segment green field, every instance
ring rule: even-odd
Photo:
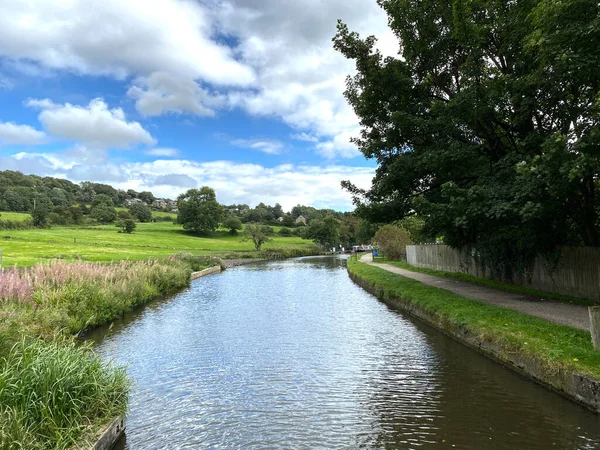
[[[34,265],[38,261],[56,259],[110,262],[120,260],[138,260],[171,255],[180,252],[187,252],[198,255],[228,256],[231,252],[240,253],[234,257],[256,256],[252,242],[242,242],[240,236],[231,236],[224,230],[217,231],[213,237],[198,237],[184,231],[181,226],[168,222],[138,223],[135,232],[131,234],[119,233],[114,225],[87,227],[55,227],[48,229],[10,230],[0,230],[0,249],[3,253],[2,267]],[[312,242],[296,237],[285,237],[273,236],[273,242],[263,245],[263,251],[281,247],[305,249],[312,247]]]
[[[0,212],[0,220],[18,221],[22,221],[27,219],[31,219],[31,215],[28,213],[6,212]]]

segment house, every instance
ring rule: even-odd
[[[305,217],[301,215],[300,216],[299,215],[295,221],[296,224],[300,224],[301,223],[305,225],[307,224],[307,221]]]
[[[137,198],[132,198],[134,199],[126,199],[122,202],[125,207],[129,207],[135,204],[144,204],[146,203],[142,200]]]
[[[279,217],[278,219],[277,217],[277,221],[281,222],[279,223],[283,222],[284,218],[283,217]]]

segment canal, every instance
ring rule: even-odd
[[[119,449],[277,448],[298,449],[326,448],[471,449],[600,449],[600,417],[510,371],[423,324],[394,311],[350,281],[340,257],[305,258],[240,267],[194,281],[189,289],[170,299],[157,302],[92,335],[99,353],[119,365],[124,365],[135,382],[131,395],[127,434]]]

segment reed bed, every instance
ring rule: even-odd
[[[0,450],[89,448],[88,442],[104,423],[126,412],[129,382],[124,370],[106,364],[90,351],[90,347],[75,341],[73,337],[86,329],[109,322],[126,312],[159,296],[170,294],[188,285],[192,271],[214,264],[214,260],[182,254],[158,260],[107,264],[55,261],[24,269],[17,268],[0,270]]]

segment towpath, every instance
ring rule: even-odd
[[[416,280],[424,284],[447,290],[464,297],[490,304],[512,309],[553,322],[557,324],[570,326],[588,331],[590,325],[587,307],[549,300],[526,295],[498,290],[458,280],[414,272],[387,264],[373,262],[372,254],[368,253],[361,257],[360,261],[371,265],[408,278]]]

